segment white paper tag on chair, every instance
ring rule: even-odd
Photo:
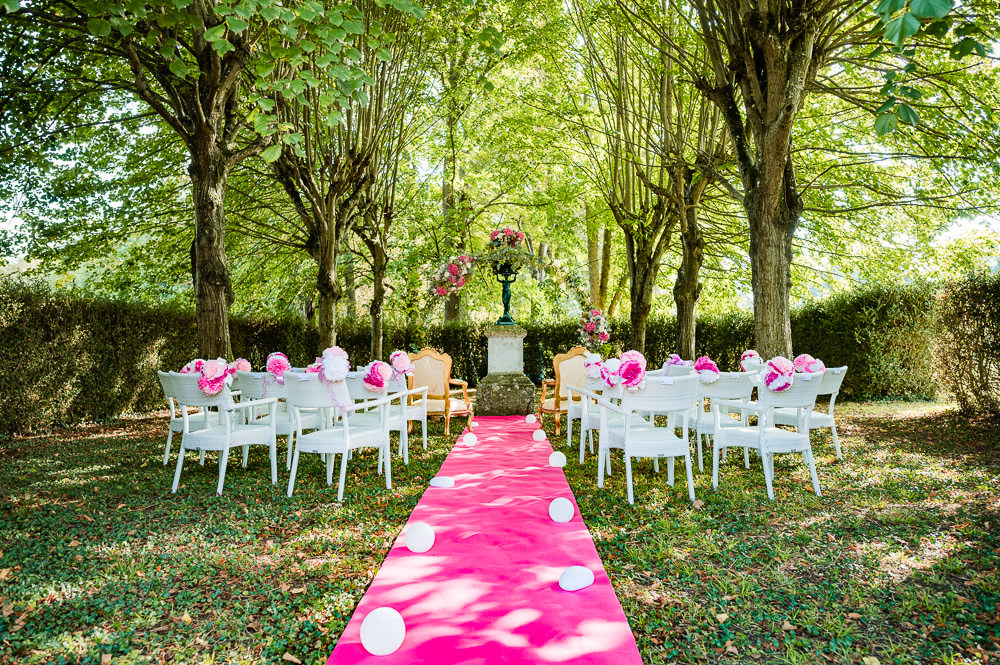
[[[674,378],[665,376],[663,378],[662,376],[660,383],[664,385],[669,385],[674,383]]]
[[[811,373],[805,373],[799,375],[799,379],[806,381],[810,381],[814,378],[815,374]]]
[[[308,373],[297,373],[296,376],[297,377],[299,381],[306,381],[310,380],[310,374]]]
[[[263,378],[264,374],[263,372],[253,372],[252,371],[251,376],[256,379],[260,379]]]
[[[834,368],[833,370],[832,368],[832,373],[838,375],[842,373],[843,373],[843,368]]]

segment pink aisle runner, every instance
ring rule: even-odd
[[[548,467],[551,445],[531,439],[537,425],[525,423],[523,417],[478,417],[477,444],[466,446],[461,436],[437,474],[455,479],[452,489],[428,487],[407,523],[427,522],[435,529],[435,545],[423,555],[408,551],[401,533],[354,613],[327,665],[421,663],[444,665],[452,663],[602,663],[625,665],[642,662],[629,626],[561,468]],[[398,610],[406,623],[405,639],[398,650],[387,656],[371,656],[360,643],[360,627],[368,613],[384,605]],[[596,573],[593,586],[574,592],[563,591],[558,585],[559,575],[570,565],[582,565]],[[576,514],[569,523],[554,523],[547,514],[550,500],[564,496],[573,503]]]

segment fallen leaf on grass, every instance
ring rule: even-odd
[[[782,631],[793,631],[797,628],[787,620],[784,620],[781,627]]]
[[[87,521],[89,522],[93,522],[94,520],[89,516],[85,514],[81,514],[81,517]]]
[[[81,545],[80,541],[74,539],[67,545],[70,547],[76,547],[80,545]]]
[[[847,614],[848,619],[853,620],[857,620],[862,618],[862,615],[858,613],[852,612]]]
[[[737,599],[738,595],[732,594],[734,595],[728,595],[723,597],[722,600],[725,601],[731,601]]]
[[[5,605],[2,610],[2,614],[5,618],[6,617],[10,616],[13,612],[13,606],[11,605]]]
[[[725,613],[719,613],[721,614],[716,614],[715,617],[720,623],[724,623],[729,617],[729,615]]]
[[[291,593],[294,594],[300,594],[305,592],[306,591],[306,587],[299,587],[291,589]]]
[[[880,661],[877,657],[871,656],[863,656],[862,661],[863,665],[881,665]]]
[[[0,580],[6,580],[9,576],[10,572],[10,568],[3,568],[5,569],[0,569]]]
[[[694,501],[692,505],[696,509],[701,509],[704,505],[704,501],[699,499]]]
[[[186,624],[190,624],[192,622],[192,618],[186,610],[183,615],[180,617],[180,621],[181,621]]]
[[[290,585],[283,583],[279,586],[279,590],[283,593],[286,592],[290,589]]]
[[[301,661],[294,656],[287,652],[285,652],[282,657],[282,660],[295,664],[300,665]]]
[[[112,659],[112,655],[110,654],[102,654],[101,659],[101,665],[108,665],[110,664]]]

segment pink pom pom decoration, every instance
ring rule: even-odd
[[[821,360],[813,358],[810,354],[800,354],[793,361],[795,371],[801,373],[817,373],[825,370],[825,364]]]
[[[694,364],[694,369],[698,374],[701,382],[707,384],[712,383],[719,379],[720,372],[717,364],[706,355],[697,359]]]
[[[413,367],[408,355],[405,351],[397,350],[390,354],[390,363],[394,374],[397,375],[409,374],[413,372]]]
[[[642,362],[630,357],[622,360],[618,374],[626,388],[633,389],[637,389],[641,388],[645,380],[645,359],[642,357]]]
[[[339,347],[331,347],[324,351],[323,356],[320,360],[321,368],[321,378],[328,382],[333,383],[342,381],[346,378],[350,368],[350,364],[346,355]]]
[[[741,369],[745,372],[751,372],[763,369],[763,361],[759,354],[754,350],[745,350],[741,356],[740,365]]]
[[[392,369],[390,365],[382,361],[375,361],[369,366],[368,370],[362,380],[365,388],[372,392],[380,393],[385,391],[386,384],[392,374]]]
[[[794,375],[794,364],[785,357],[779,356],[768,361],[765,366],[764,371],[764,382],[767,388],[774,392],[782,392],[788,389],[792,386]]]
[[[241,371],[248,372],[252,371],[252,367],[250,362],[243,358],[239,358],[230,363],[230,368],[232,372]]]
[[[630,350],[621,354],[620,359],[623,364],[627,361],[633,361],[639,363],[644,372],[645,371],[647,364],[646,360],[642,353],[635,350]]]
[[[291,366],[286,355],[280,352],[272,352],[267,358],[265,366],[267,372],[271,374],[279,383],[284,384],[283,374],[289,370]]]
[[[593,353],[589,353],[585,355],[585,370],[587,378],[597,379],[601,378],[602,374],[603,364],[602,360],[599,354]]]

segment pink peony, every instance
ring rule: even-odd
[[[466,280],[464,276],[460,277],[454,282],[456,287],[460,288],[463,287],[466,282]]]
[[[814,358],[808,354],[801,354],[794,359],[793,364],[796,372],[805,373],[816,373],[825,370],[825,364],[820,360]]]
[[[197,383],[199,388],[204,394],[211,395],[218,394],[226,384],[227,375],[224,375],[213,378],[209,378],[203,375],[198,378]]]
[[[624,358],[624,354],[618,374],[627,388],[639,388],[645,380],[644,357],[641,363],[633,358]]]
[[[237,371],[249,372],[253,370],[249,361],[243,358],[238,358],[230,364],[230,368],[233,372]]]
[[[609,334],[605,332],[601,332],[598,336],[600,341],[604,342],[608,341],[609,337]]]
[[[374,361],[369,367],[363,378],[363,383],[366,389],[372,392],[384,392],[387,381],[391,378],[392,373],[392,369],[390,365],[382,361]]]
[[[491,241],[495,240],[499,237],[501,232],[499,230],[495,230],[491,232],[490,237]]]
[[[590,311],[590,315],[593,316],[601,316],[601,311],[597,309],[593,309],[591,310]]]
[[[221,358],[207,361],[203,364],[202,372],[202,376],[209,380],[214,380],[228,375],[229,366],[224,359]]]
[[[449,263],[447,267],[448,272],[452,275],[456,276],[460,273],[461,269],[457,264],[453,263]]]
[[[510,237],[514,236],[514,234],[513,230],[508,227],[503,230],[503,232],[506,237]]]
[[[596,324],[592,321],[589,321],[585,323],[584,327],[585,331],[589,333],[593,333],[596,329],[597,328]]]
[[[754,350],[747,350],[741,355],[740,366],[744,372],[751,372],[763,369],[763,361],[759,354]]]
[[[643,354],[635,350],[630,350],[621,354],[620,359],[623,364],[627,361],[631,360],[640,364],[644,372],[647,365],[646,359]]]
[[[701,382],[706,384],[715,382],[719,378],[720,372],[718,366],[706,355],[697,359],[694,364],[694,369],[699,375]]]
[[[289,370],[291,366],[286,355],[280,352],[273,352],[267,357],[265,365],[266,371],[272,375],[279,383],[284,383],[283,374]]]
[[[390,363],[395,374],[407,374],[411,373],[413,369],[412,364],[406,352],[401,350],[395,350],[390,356]]]
[[[462,254],[458,258],[461,262],[466,263],[470,263],[471,261],[470,257],[466,255]]]
[[[794,367],[793,362],[782,356],[778,356],[768,361],[765,366],[764,382],[767,388],[775,392],[781,392],[787,390],[792,386],[794,374]]]
[[[435,289],[436,293],[441,296],[447,295],[448,292],[446,287],[442,286],[437,286]]]

